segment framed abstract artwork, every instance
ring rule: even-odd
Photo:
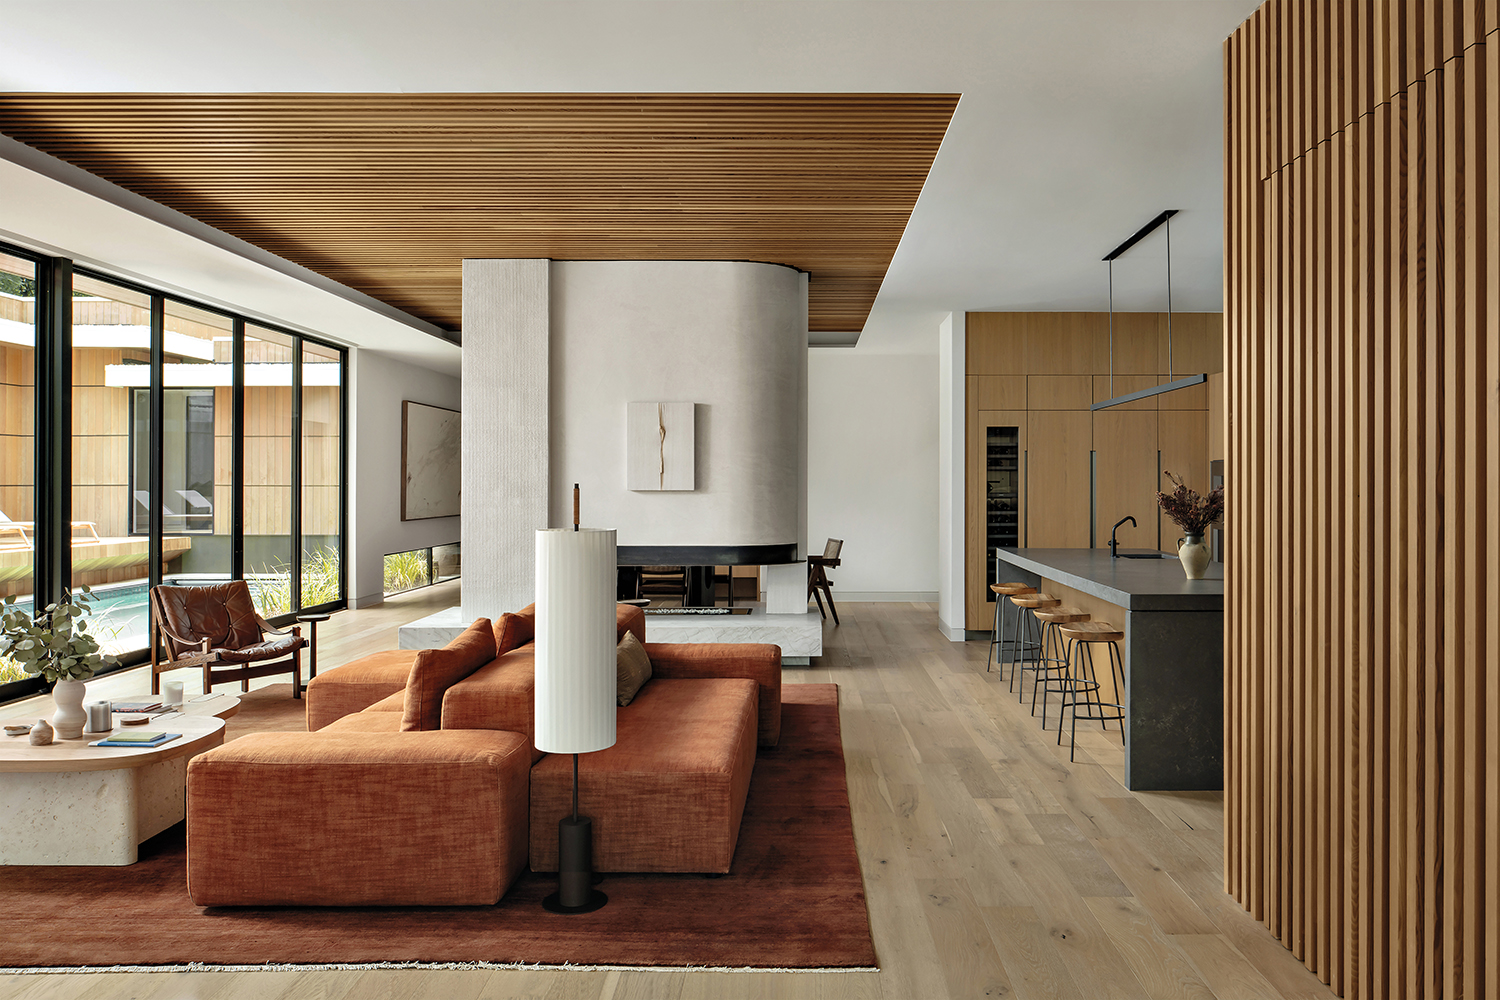
[[[690,402],[632,402],[627,404],[627,489],[631,491],[693,491],[695,487],[695,405]]]
[[[404,400],[402,406],[401,466],[402,470],[401,521],[453,516],[460,514],[461,486],[461,414],[455,410]]]

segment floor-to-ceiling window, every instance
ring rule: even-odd
[[[124,653],[145,648],[147,640],[147,590],[149,583],[149,548],[146,513],[147,477],[136,469],[136,457],[149,450],[151,409],[143,397],[149,394],[152,314],[150,293],[84,274],[74,274],[72,304],[71,471],[71,585],[75,590],[87,584],[100,595],[89,628],[110,652]]]
[[[36,262],[0,251],[0,421],[0,528],[0,598],[14,595],[21,604],[29,606],[33,587],[34,439],[33,429],[35,354]],[[10,659],[0,658],[0,685],[24,680],[26,675]]]
[[[294,338],[272,329],[246,323],[245,329],[244,538],[244,571],[262,615],[271,616],[287,613],[292,607],[292,431],[294,420],[292,375],[295,352]]]
[[[343,417],[342,369],[338,350],[306,340],[302,341],[301,393],[301,458],[302,470],[300,515],[301,545],[301,603],[307,608],[337,600],[342,593],[342,563],[338,541],[342,534],[342,509],[340,462]]]
[[[0,557],[0,597],[14,593],[29,604],[34,578],[47,586],[36,565],[34,468],[47,446],[33,430],[38,386],[53,387],[67,414],[49,440],[65,441],[69,468],[44,471],[69,500],[71,528],[45,549],[67,548],[46,564],[68,567],[55,588],[89,586],[98,598],[93,631],[128,663],[143,657],[148,640],[147,588],[156,583],[191,585],[245,578],[263,615],[282,620],[305,608],[343,603],[344,351],[332,345],[134,284],[0,245]],[[37,357],[39,284],[68,298],[49,330],[59,329],[72,350],[56,363]],[[0,685],[11,679],[0,662]]]

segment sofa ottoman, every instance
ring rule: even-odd
[[[527,863],[529,746],[524,735],[496,731],[260,733],[242,737],[193,759],[187,773],[187,862],[189,895],[198,906],[249,905],[489,905],[499,901]]]
[[[758,682],[749,678],[659,679],[648,681],[628,707],[618,709],[616,745],[607,749],[579,756],[579,812],[593,819],[593,867],[599,872],[729,872],[757,752]],[[530,862],[534,871],[556,871],[558,866],[558,820],[571,813],[573,755],[552,753],[533,766],[531,778]]]

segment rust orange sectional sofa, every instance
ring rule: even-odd
[[[533,607],[491,622],[482,618],[442,650],[379,652],[321,674],[307,685],[308,732],[246,736],[193,759],[188,773],[188,877],[190,894],[198,905],[468,905],[496,902],[524,868],[553,872],[557,865],[557,821],[571,809],[572,758],[535,750]],[[772,644],[648,644],[653,677],[618,715],[615,746],[579,758],[580,809],[594,819],[594,868],[604,872],[728,872],[732,861],[758,745],[775,746],[780,733],[780,650]],[[638,607],[617,607],[617,632],[644,639],[644,615]]]

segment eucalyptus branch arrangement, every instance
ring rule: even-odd
[[[1221,520],[1224,512],[1224,490],[1222,486],[1214,488],[1206,497],[1186,486],[1182,478],[1167,471],[1163,473],[1176,487],[1169,493],[1160,492],[1156,493],[1158,504],[1164,513],[1187,534],[1202,535],[1208,526]]]
[[[28,674],[41,676],[48,682],[89,679],[103,665],[114,666],[118,661],[114,655],[101,653],[98,641],[88,633],[86,620],[95,599],[85,585],[78,595],[67,594],[62,601],[50,604],[35,617],[16,607],[14,594],[5,597],[4,612],[0,616],[0,656],[10,657]]]

